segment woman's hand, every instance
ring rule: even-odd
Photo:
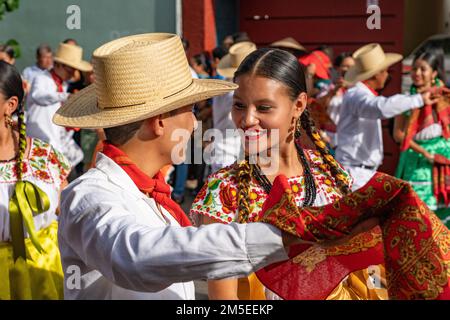
[[[429,153],[430,152],[426,152],[426,150],[423,154],[423,155],[429,162],[433,164],[434,162],[434,155]]]

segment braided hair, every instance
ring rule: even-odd
[[[276,80],[284,84],[288,90],[289,97],[293,102],[297,99],[301,93],[307,92],[306,86],[305,71],[294,55],[283,50],[277,49],[262,48],[255,51],[246,57],[235,73],[234,80],[245,74],[256,75]],[[342,194],[346,194],[350,192],[348,185],[347,175],[345,173],[331,154],[325,143],[322,139],[311,117],[309,112],[306,107],[297,123],[295,137],[299,138],[302,128],[314,144],[323,159],[324,163],[329,167],[330,171],[336,182],[338,187]],[[248,219],[249,213],[249,184],[251,180],[251,167],[248,163],[247,157],[238,167],[238,207],[240,220]]]
[[[24,91],[21,76],[15,67],[3,61],[0,61],[0,92],[8,99],[14,96],[18,98],[19,104],[18,108],[15,112],[18,116],[19,138],[19,150],[16,163],[16,168],[19,182],[22,180],[23,170],[23,160],[27,144],[25,120],[24,119]]]

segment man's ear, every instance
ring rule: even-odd
[[[165,128],[163,118],[159,115],[145,120],[145,125],[152,135],[159,137],[163,135],[164,134],[164,130]]]
[[[305,92],[302,92],[298,97],[295,102],[295,106],[294,115],[296,118],[300,117],[301,115],[304,111],[307,105],[308,96],[307,95]]]

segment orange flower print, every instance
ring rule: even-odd
[[[236,211],[237,209],[237,190],[229,185],[227,185],[221,184],[220,189],[219,195],[221,203],[222,203],[223,211],[226,213],[231,213]]]
[[[38,148],[34,148],[33,151],[33,155],[37,157],[43,157],[47,156],[47,150],[45,149]]]
[[[49,180],[50,178],[49,174],[48,173],[44,171],[39,170],[35,172],[37,173],[36,174],[40,179],[45,180]]]

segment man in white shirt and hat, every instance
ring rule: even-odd
[[[398,94],[388,98],[378,95],[377,90],[383,89],[389,76],[388,68],[402,59],[402,55],[394,53],[385,53],[379,44],[374,43],[363,46],[352,54],[356,64],[348,70],[345,76],[345,81],[354,86],[348,90],[344,96],[340,111],[340,120],[337,127],[338,139],[336,153],[336,158],[354,178],[353,190],[357,190],[369,181],[383,161],[383,141],[381,120],[392,118],[406,111],[434,103],[429,92],[409,96]]]
[[[53,68],[49,70],[44,70],[42,73],[36,74],[31,86],[27,102],[27,135],[38,138],[49,143],[66,156],[73,167],[83,160],[83,152],[73,139],[73,132],[63,127],[56,125],[52,122],[52,118],[60,106],[68,99],[69,95],[67,91],[67,81],[72,78],[76,70],[87,72],[93,71],[90,63],[82,60],[83,54],[82,48],[74,45],[61,43],[55,55]]]

